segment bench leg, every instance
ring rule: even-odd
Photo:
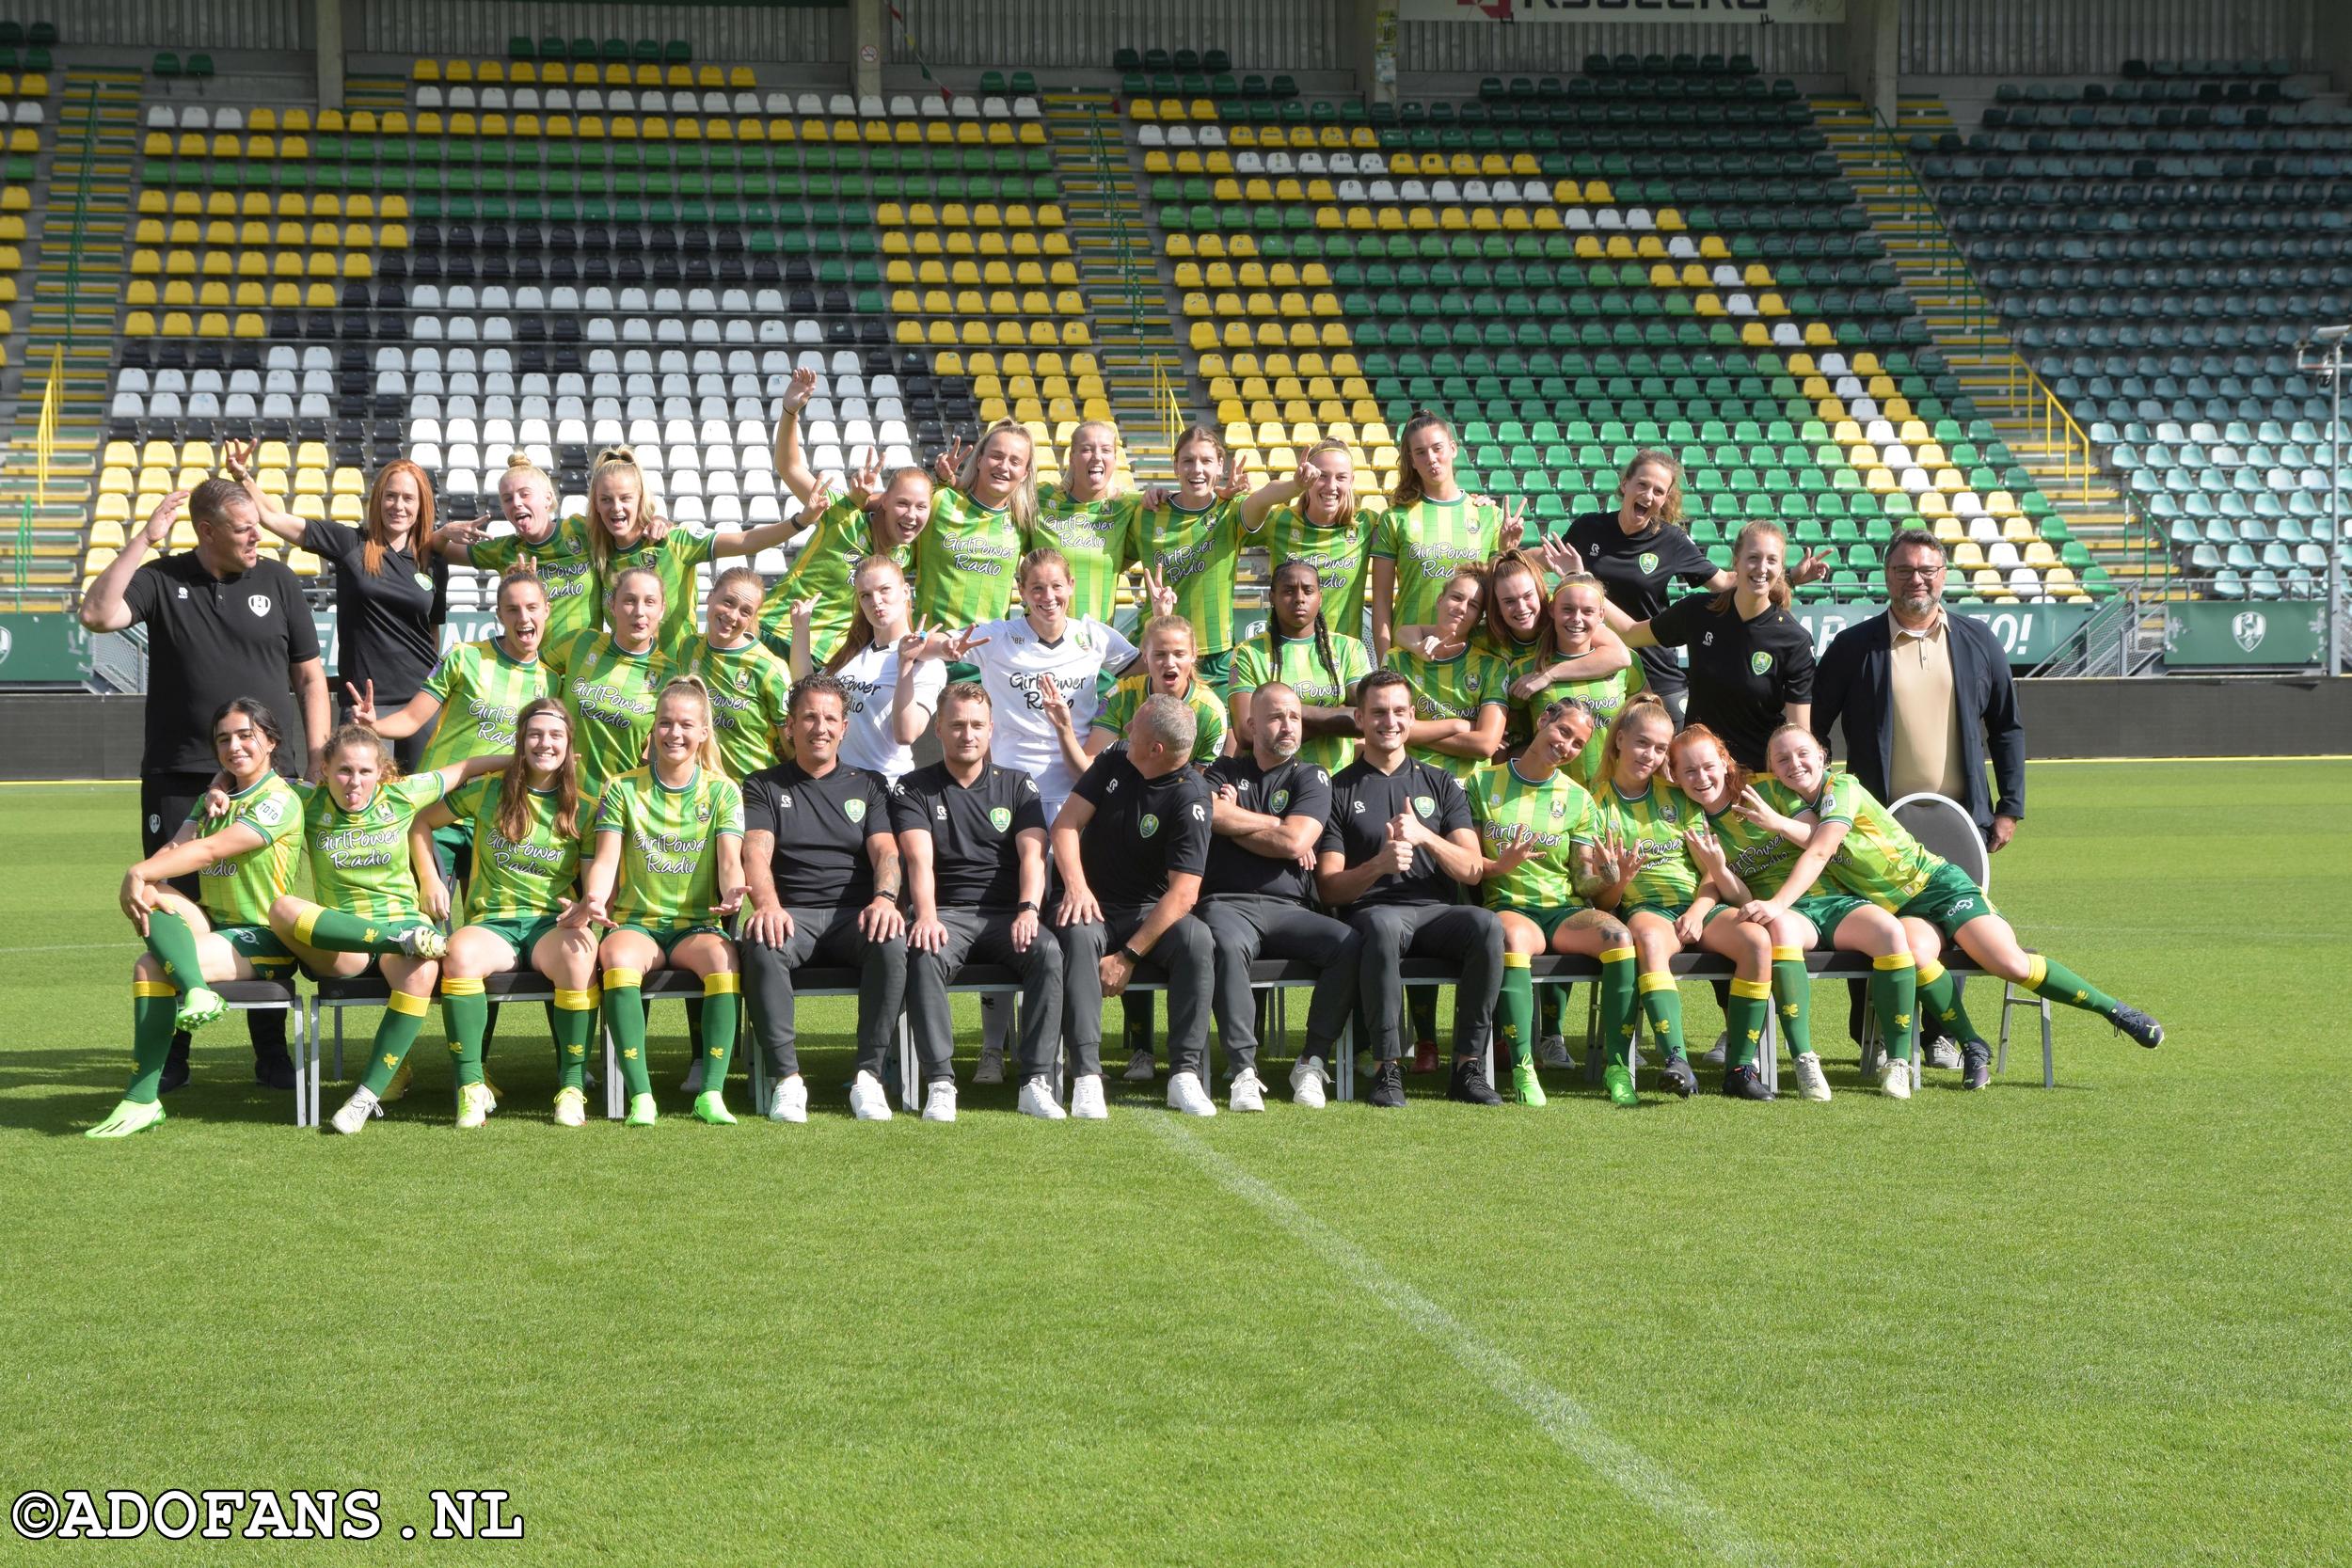
[[[316,1126],[315,1095],[318,1063],[310,1044],[310,1003],[299,999],[288,1009],[291,1037],[289,1043],[296,1080],[294,1087],[294,1121],[297,1128]]]
[[[903,1108],[910,1112],[920,1112],[925,1091],[920,1076],[910,1022],[902,1010],[896,1022],[896,1031]]]
[[[625,1115],[625,1098],[615,1043],[610,1030],[599,1028],[604,1049],[606,1115],[609,1120],[621,1120]]]
[[[745,1063],[751,1088],[754,1111],[764,1117],[767,1113],[769,1097],[766,1066],[763,1053],[759,1051],[751,1029],[748,1007],[739,1008],[739,1038],[736,1047],[738,1058]]]
[[[1763,1023],[1757,1067],[1760,1081],[1767,1089],[1777,1094],[1779,1087],[1779,1040],[1774,1009],[1768,1009]]]
[[[1352,1013],[1340,1039],[1333,1046],[1334,1094],[1338,1101],[1344,1102],[1354,1100],[1357,1022]]]
[[[1583,1075],[1588,1085],[1598,1085],[1603,1082],[1604,1069],[1598,1034],[1599,986],[1597,982],[1588,987],[1588,1008],[1583,1057]]]
[[[335,1036],[333,1061],[333,1070],[340,1084],[344,1078],[344,1037],[345,1034],[344,1016],[346,1008],[340,1006],[334,1009]]]

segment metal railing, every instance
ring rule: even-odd
[[[1950,240],[1942,214],[1912,162],[1900,135],[1873,106],[1866,154],[1868,171],[1890,185],[1899,216],[1925,249],[1912,258],[1928,268],[1928,282],[1959,294],[1956,308],[1963,341],[1971,348],[2007,348],[2007,336],[1993,302],[1975,276],[1965,255]]]
[[[2044,450],[2056,450],[2065,483],[2075,484],[2079,469],[2079,493],[2076,499],[2087,502],[2091,499],[2090,485],[2097,468],[2097,450],[2089,436],[2040,374],[2012,348],[2006,353],[2010,402],[2026,409],[2028,420],[2039,419]],[[2058,437],[2062,433],[2066,438],[2061,444]]]
[[[1115,169],[1123,164],[1123,140],[1120,165],[1115,165],[1103,128],[1103,116],[1099,105],[1089,121],[1088,135],[1095,170],[1099,198],[1109,224],[1112,249],[1120,270],[1120,293],[1126,306],[1127,323],[1131,330],[1139,334],[1144,325],[1142,270],[1136,260],[1138,246],[1127,222],[1122,204],[1114,198],[1112,182]],[[1150,285],[1156,290],[1158,281],[1155,270]]]
[[[83,100],[84,117],[81,141],[76,159],[78,170],[73,222],[71,231],[65,277],[66,312],[66,344],[74,341],[78,314],[78,285],[87,221],[93,139],[97,124],[98,87],[93,81]],[[56,168],[53,161],[53,187]]]
[[[1154,355],[1152,360],[1153,408],[1163,416],[1166,448],[1172,458],[1177,441],[1187,423],[1175,376],[1170,371],[1164,356]]]
[[[2098,602],[2091,614],[2028,673],[2032,678],[2158,675],[2162,646],[2160,625],[2152,644],[2145,624],[2148,612],[2137,586],[2125,583],[2111,597]]]

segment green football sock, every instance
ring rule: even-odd
[[[1810,980],[1803,949],[1775,945],[1772,951],[1772,998],[1790,1058],[1812,1052],[1809,1028]]]
[[[167,982],[134,980],[133,989],[135,1072],[123,1099],[139,1103],[151,1103],[158,1099],[160,1076],[168,1055],[175,1023],[177,991]]]
[[[587,1054],[598,1014],[598,996],[594,990],[576,990],[557,989],[552,1008],[552,1031],[558,1053],[559,1088],[584,1089]]]
[[[161,908],[150,910],[146,947],[162,966],[167,979],[178,992],[203,985],[196,934],[183,916]]]
[[[1727,1038],[1727,1066],[1734,1068],[1749,1066],[1757,1059],[1761,1045],[1763,1025],[1772,1007],[1772,989],[1770,981],[1734,978],[1729,985],[1724,1015]]]
[[[1629,1062],[1638,1012],[1636,950],[1629,945],[1602,951],[1597,957],[1600,967],[1599,1039],[1609,1063],[1623,1066]]]
[[[361,1085],[379,1097],[389,1084],[420,1033],[428,1009],[425,998],[396,990],[389,996],[385,1013],[374,1037],[372,1058]]]
[[[1532,1061],[1532,1037],[1534,1006],[1530,955],[1506,950],[1495,1013],[1497,1032],[1514,1066],[1526,1065]]]
[[[703,1082],[705,1092],[723,1089],[738,1035],[740,1001],[739,974],[728,973],[704,975],[698,1037],[705,1064]]]
[[[1565,1040],[1566,1034],[1567,987],[1553,984],[1544,989],[1539,997],[1541,1035],[1561,1037]]]
[[[444,1025],[455,1061],[455,1085],[460,1087],[484,1082],[483,1043],[489,1006],[481,978],[443,977],[440,986]]]
[[[1916,965],[1909,953],[1874,957],[1868,992],[1886,1052],[1897,1060],[1909,1060],[1913,1055],[1916,1035]]]
[[[1687,1053],[1683,1036],[1682,1012],[1678,988],[1671,974],[1661,973],[1639,974],[1637,988],[1641,1010],[1656,1042],[1668,1057],[1684,1057]]]
[[[1959,1042],[1981,1039],[1960,999],[1957,984],[1939,961],[1931,960],[1916,965],[1915,988],[1918,999],[1936,1022],[1940,1033]],[[1923,1021],[1920,1034],[1923,1038],[1931,1037]]]
[[[392,926],[373,921],[313,904],[304,905],[292,931],[294,942],[323,951],[400,954],[405,951]]]
[[[2026,986],[2038,996],[2062,1005],[2094,1012],[2104,1018],[2112,1019],[2119,1006],[2115,999],[2094,988],[2061,963],[2036,954],[2030,957]]]
[[[645,1015],[642,989],[643,972],[614,968],[604,972],[602,1011],[604,1022],[612,1035],[626,1085],[630,1096],[651,1093],[645,1044]]]

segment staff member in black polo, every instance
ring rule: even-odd
[[[143,623],[149,633],[149,676],[141,776],[142,843],[150,856],[168,842],[209,786],[216,767],[209,732],[210,718],[226,701],[245,695],[268,703],[287,736],[301,736],[314,778],[329,726],[326,687],[314,624],[293,574],[281,562],[260,558],[258,509],[239,485],[218,478],[165,498],[146,524],[93,581],[81,605],[80,622],[92,632],[119,631]],[[253,1010],[246,1013],[259,1083],[291,1090],[295,1077],[286,1053],[283,1011]],[[186,503],[199,539],[195,550],[142,562],[142,557],[165,544],[183,503]],[[188,1037],[175,1034],[159,1086],[168,1092],[188,1081]],[[197,892],[191,879],[178,890],[193,899]]]
[[[1368,674],[1357,685],[1355,705],[1361,740],[1357,759],[1333,777],[1330,819],[1318,844],[1317,885],[1322,902],[1343,913],[1361,938],[1359,1017],[1367,1026],[1378,1070],[1370,1103],[1394,1109],[1406,1103],[1400,1064],[1403,960],[1408,956],[1436,956],[1458,962],[1450,1099],[1487,1105],[1501,1104],[1484,1069],[1502,974],[1504,939],[1493,911],[1455,902],[1458,888],[1479,883],[1485,863],[1466,795],[1449,771],[1409,756],[1404,744],[1414,717],[1411,687],[1401,674],[1384,670]]]
[[[380,468],[367,498],[360,529],[324,518],[307,520],[277,508],[254,481],[249,468],[259,441],[227,447],[227,469],[257,505],[262,527],[287,544],[319,556],[333,564],[338,660],[335,677],[342,693],[339,709],[368,700],[380,712],[396,712],[417,694],[439,657],[439,633],[447,610],[447,562],[427,546],[434,525],[434,493],[425,470],[407,459],[396,459]],[[420,768],[431,732],[429,727],[392,743],[404,772]]]
[[[1048,826],[1036,784],[1027,773],[992,763],[993,704],[981,684],[963,681],[944,689],[934,725],[943,760],[901,776],[893,798],[893,813],[906,879],[909,908],[907,1011],[927,1085],[925,1117],[952,1121],[956,1104],[948,983],[967,960],[1006,965],[1022,976],[1018,1049],[1022,1076],[1019,1110],[1044,1119],[1065,1118],[1056,1092],[1053,1057],[1059,1044],[1064,984],[1063,955],[1057,940],[1039,927],[1047,878]]]
[[[1601,579],[1608,600],[1635,622],[1654,620],[1668,609],[1667,586],[1676,581],[1719,594],[1734,587],[1733,573],[1716,567],[1682,524],[1682,466],[1668,452],[1647,450],[1637,452],[1622,471],[1619,507],[1613,512],[1597,511],[1574,517],[1546,554],[1555,573],[1588,572]],[[1650,645],[1638,651],[1647,686],[1662,698],[1677,728],[1683,723],[1687,678],[1668,648]],[[1791,579],[1802,584],[1826,574],[1827,562],[1810,554],[1790,571]],[[1574,554],[1566,557],[1557,549],[1564,543]]]
[[[1215,1116],[1215,1106],[1203,1085],[1213,979],[1212,937],[1194,914],[1212,836],[1210,787],[1188,764],[1197,735],[1194,711],[1179,698],[1158,693],[1144,700],[1128,726],[1125,750],[1105,750],[1078,781],[1052,824],[1051,838],[1063,892],[1056,913],[1065,958],[1065,1035],[1075,1060],[1070,1115],[1082,1119],[1106,1118],[1100,1056],[1103,997],[1121,994],[1139,967],[1148,965],[1167,979],[1171,1065],[1167,1103],[1188,1116]]]
[[[808,1093],[797,1061],[793,971],[811,960],[841,964],[860,970],[859,1010],[850,1106],[857,1119],[888,1120],[892,1114],[881,1075],[896,1033],[906,979],[904,921],[899,910],[900,866],[887,784],[879,775],[839,764],[837,752],[847,716],[847,692],[833,676],[818,674],[798,683],[788,704],[794,759],[753,774],[744,783],[746,879],[749,909],[740,949],[754,1031],[775,1078],[766,1113],[771,1120],[805,1122]]]
[[[1317,846],[1329,818],[1330,783],[1327,770],[1296,757],[1305,735],[1304,710],[1295,690],[1282,682],[1268,682],[1254,690],[1250,751],[1212,763],[1206,777],[1216,792],[1208,863],[1197,914],[1214,937],[1215,1016],[1229,1061],[1229,1107],[1237,1112],[1263,1110],[1263,1087],[1256,1072],[1256,999],[1250,986],[1250,967],[1258,957],[1304,959],[1322,969],[1311,997],[1306,1039],[1289,1078],[1295,1102],[1312,1109],[1324,1106],[1328,1062],[1355,1005],[1361,939],[1345,924],[1306,907]]]
[[[1786,535],[1776,523],[1759,520],[1742,529],[1735,546],[1733,587],[1722,593],[1684,596],[1653,620],[1633,622],[1612,603],[1604,606],[1604,614],[1630,649],[1684,646],[1691,661],[1686,721],[1704,724],[1722,737],[1741,768],[1762,774],[1770,736],[1783,722],[1808,725],[1816,665],[1810,635],[1788,608],[1790,585],[1783,570]]]

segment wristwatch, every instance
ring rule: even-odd
[[[1022,912],[1029,912],[1034,913],[1038,911],[1038,906],[1036,902],[1028,900],[1023,900],[1017,906],[1017,910]]]
[[[1132,965],[1139,965],[1142,960],[1143,956],[1135,951],[1130,945],[1122,945],[1118,951],[1120,956],[1125,959]]]

